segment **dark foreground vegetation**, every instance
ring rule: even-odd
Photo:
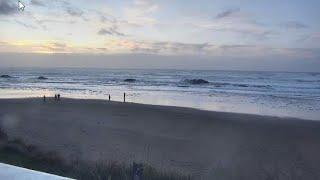
[[[1,162],[17,166],[58,175],[77,179],[82,180],[132,180],[132,167],[122,164],[115,162],[102,162],[92,165],[75,159],[72,163],[67,163],[60,158],[56,153],[49,152],[45,153],[41,152],[37,147],[31,145],[27,145],[23,142],[19,140],[9,140],[7,135],[0,129],[0,162]],[[147,165],[143,165],[143,180],[191,180],[191,177],[174,173],[160,172],[153,168]]]

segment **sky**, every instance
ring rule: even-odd
[[[206,69],[262,70],[303,71],[320,71],[320,1],[316,0],[303,1],[299,0],[179,0],[60,0],[21,0],[26,6],[24,12],[17,9],[18,0],[0,0],[0,66],[85,67],[138,68]]]

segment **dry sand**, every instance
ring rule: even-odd
[[[108,160],[114,160],[129,163],[133,161],[147,163],[161,170],[177,171],[191,174],[198,179],[292,179],[306,179],[311,180],[320,178],[320,122],[316,121],[253,115],[205,111],[186,108],[146,105],[130,103],[111,102],[98,100],[63,99],[59,102],[49,98],[45,103],[41,98],[35,99],[0,99],[0,117],[1,125],[11,138],[20,138],[28,144],[33,144],[46,151],[55,151],[68,160],[80,159],[92,162]]]

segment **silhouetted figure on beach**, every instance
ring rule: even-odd
[[[124,93],[124,95],[123,98],[124,96],[123,102],[126,102],[126,93]]]
[[[58,94],[57,97],[58,101],[60,101],[60,94]]]
[[[109,102],[111,99],[111,97],[109,93]]]
[[[44,103],[46,100],[46,96],[44,94],[43,99]]]
[[[55,97],[55,101],[57,101],[57,94],[55,94],[54,99]]]

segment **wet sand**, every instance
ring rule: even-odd
[[[127,163],[138,162],[145,162],[161,170],[175,171],[192,174],[197,179],[265,179],[269,178],[276,179],[320,179],[320,121],[232,113],[204,111],[188,108],[136,104],[97,100],[63,99],[59,102],[49,98],[45,103],[39,98],[31,99],[0,99],[0,119],[3,130],[13,139],[18,138],[29,144],[35,145],[46,151],[55,151],[65,159],[69,161],[80,159],[90,162],[109,161],[118,161]]]

